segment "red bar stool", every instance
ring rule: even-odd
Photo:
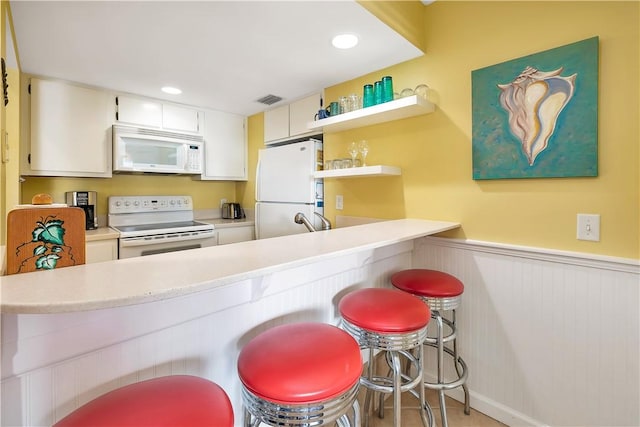
[[[132,384],[109,392],[89,402],[71,413],[54,425],[54,427],[126,427],[208,426],[232,427],[234,420],[232,405],[225,391],[215,383],[199,377],[183,375],[176,375],[156,378]]]
[[[241,350],[238,360],[238,373],[243,386],[244,426],[255,426],[262,423],[274,426],[307,426],[324,425],[336,421],[342,426],[360,426],[357,398],[360,375],[362,371],[362,359],[358,345],[350,335],[335,326],[319,323],[295,323],[272,328],[254,338]],[[348,418],[351,410],[353,419]]]
[[[462,386],[464,393],[464,413],[470,415],[469,391],[466,382],[468,374],[467,366],[463,359],[458,355],[456,340],[457,333],[456,324],[456,310],[460,304],[464,287],[463,283],[452,275],[440,271],[425,269],[411,269],[398,272],[391,276],[391,282],[394,287],[419,297],[431,308],[431,316],[436,322],[437,333],[435,337],[426,337],[424,344],[437,349],[437,383],[425,382],[427,388],[437,390],[439,395],[440,408],[443,427],[448,427],[444,392]],[[457,378],[450,381],[445,380],[444,371],[444,353],[451,355],[456,370]],[[441,311],[451,311],[451,321],[441,315]],[[449,327],[449,333],[445,335],[444,326]],[[451,342],[452,348],[446,346]]]
[[[379,417],[384,417],[382,398],[384,394],[392,394],[394,405],[394,426],[399,427],[401,423],[401,394],[408,391],[419,400],[421,418],[425,427],[433,425],[433,415],[429,406],[425,399],[425,392],[423,380],[423,342],[427,335],[427,326],[430,319],[430,310],[419,299],[394,289],[368,288],[351,292],[341,299],[339,307],[342,318],[342,327],[356,339],[362,349],[367,349],[369,353],[369,363],[367,373],[361,377],[360,382],[366,389],[364,411],[365,423],[368,427],[372,391],[380,393]],[[386,376],[377,376],[374,372],[374,351],[383,351],[390,369]],[[406,374],[402,372],[402,361],[414,369],[408,369]]]

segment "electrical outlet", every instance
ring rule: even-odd
[[[600,241],[600,215],[596,214],[577,214],[577,239],[580,240],[596,241]]]
[[[336,195],[336,209],[338,210],[342,210],[343,208],[343,196],[341,195]]]
[[[226,198],[222,198],[221,200],[220,198],[220,207],[221,209],[226,202],[227,204],[227,200]]]

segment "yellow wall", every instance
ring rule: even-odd
[[[254,209],[255,205],[255,192],[256,170],[259,149],[264,148],[264,126],[263,113],[259,113],[248,118],[248,182],[237,182],[237,199],[245,208]]]
[[[0,158],[0,249],[5,244],[6,239],[5,220],[7,212],[6,205],[6,168],[4,163]],[[5,10],[9,3],[2,0],[0,3],[0,56],[4,58],[6,53],[5,41]],[[6,109],[3,102],[0,106],[0,137],[5,132],[6,124]],[[0,142],[0,150],[5,149],[1,140]],[[0,257],[4,251],[0,250]],[[4,263],[0,260],[0,266]],[[0,271],[2,271],[2,267],[0,267]]]
[[[4,101],[0,96],[1,124],[0,136],[2,144],[3,155],[0,169],[0,246],[4,244],[6,235],[5,224],[6,213],[19,201],[19,122],[20,100],[19,82],[20,78],[19,59],[13,55],[16,51],[14,44],[14,40],[10,7],[8,1],[2,1],[1,7],[0,30],[2,50],[2,56],[6,62],[6,67],[9,103],[5,106]]]
[[[426,54],[422,57],[325,89],[325,99],[329,101],[353,92],[361,92],[362,85],[386,75],[392,75],[396,90],[426,82],[432,89],[430,95],[438,107],[434,114],[333,134],[325,134],[325,158],[348,157],[346,146],[350,140],[367,139],[371,148],[367,163],[396,165],[403,169],[402,177],[325,180],[325,211],[332,220],[336,214],[388,218],[414,217],[458,221],[463,224],[462,230],[447,234],[454,237],[639,259],[639,164],[639,86],[639,2],[464,2],[439,0],[425,9]],[[593,37],[600,37],[599,124],[599,176],[595,178],[533,179],[472,181],[471,138],[471,71],[505,61]],[[576,217],[578,213],[601,214],[601,242],[589,242],[576,240]],[[335,211],[335,194],[344,195],[344,211]]]
[[[110,179],[88,178],[60,178],[38,177],[25,177],[26,181],[22,185],[22,203],[30,203],[33,195],[39,193],[47,193],[52,195],[55,203],[65,203],[65,191],[74,191],[89,190],[98,192],[98,215],[107,215],[107,196],[140,195],[192,195],[195,210],[218,208],[220,199],[225,198],[229,201],[235,200],[235,183],[228,182],[195,181],[187,176],[161,176],[139,175],[115,175]]]
[[[367,139],[371,147],[368,164],[381,163],[400,166],[403,171],[402,177],[338,180],[326,180],[326,214],[335,221],[335,214],[388,218],[414,217],[461,221],[463,229],[448,235],[456,237],[632,258],[639,258],[639,120],[639,4],[634,2],[465,2],[440,0],[424,9],[425,56],[326,89],[325,98],[329,101],[341,95],[360,91],[363,84],[391,74],[397,90],[427,82],[432,88],[431,95],[438,107],[434,114],[325,136],[325,158],[347,157],[346,144],[353,139]],[[471,71],[483,67],[591,37],[600,36],[599,178],[475,181],[471,180]],[[35,192],[50,192],[59,201],[66,190],[95,190],[99,192],[99,213],[106,214],[106,196],[116,194],[193,194],[196,209],[217,208],[220,198],[236,199],[249,208],[253,207],[257,150],[263,146],[262,113],[249,118],[249,183],[191,181],[189,177],[163,177],[120,175],[110,179],[38,178],[28,177],[22,191],[22,202],[27,202]],[[576,213],[597,213],[602,215],[601,242],[576,241]],[[344,195],[344,211],[335,211],[335,194]]]
[[[425,47],[426,43],[424,21],[425,9],[423,5],[420,1],[413,0],[409,1],[400,1],[398,0],[386,1],[357,0],[359,4],[370,12],[384,21],[389,26],[421,50],[425,52]]]

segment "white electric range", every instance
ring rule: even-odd
[[[110,196],[108,206],[108,225],[120,232],[119,245],[119,259],[213,246],[217,244],[217,235],[213,225],[194,221],[192,196]]]

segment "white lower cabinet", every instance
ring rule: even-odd
[[[204,110],[203,131],[205,144],[203,172],[201,176],[194,179],[209,180],[225,180],[244,181],[248,180],[247,167],[247,144],[246,117],[235,114],[211,110]]]
[[[86,241],[86,254],[85,256],[87,264],[92,263],[114,260],[118,260],[118,239],[109,239],[105,240]]]
[[[236,227],[216,228],[218,235],[218,244],[220,245],[240,242],[253,240],[255,239],[254,226],[243,226],[241,227]]]

